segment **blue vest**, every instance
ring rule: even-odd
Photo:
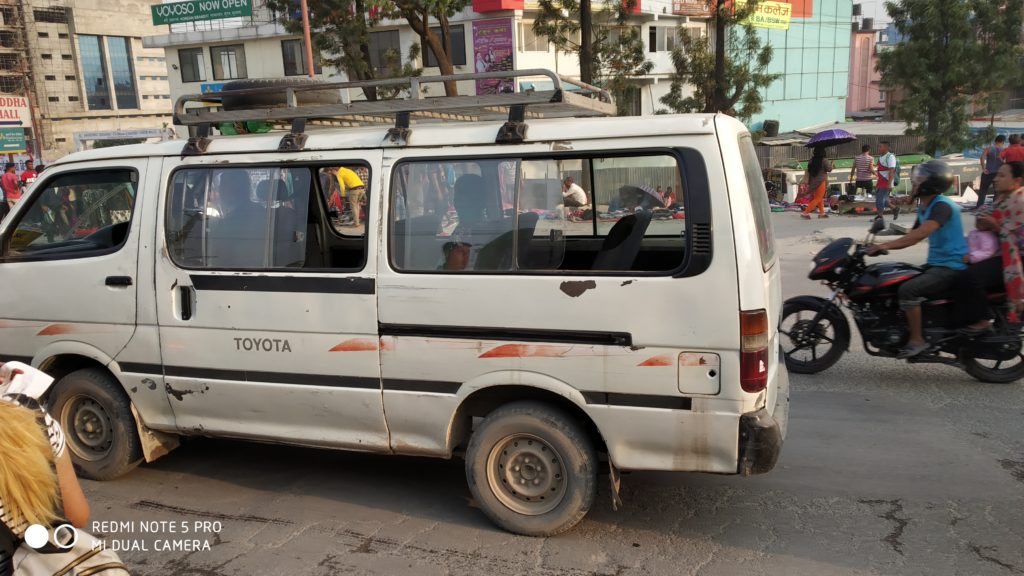
[[[940,195],[935,197],[923,212],[919,211],[917,221],[919,226],[929,219],[932,209],[940,203],[946,203],[951,209],[951,216],[948,221],[928,237],[929,247],[927,264],[931,266],[938,266],[958,270],[965,270],[964,256],[968,254],[968,247],[963,231],[960,208],[952,201],[944,196]]]

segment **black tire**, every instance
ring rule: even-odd
[[[87,368],[70,373],[56,382],[47,402],[49,413],[57,419],[64,431],[69,452],[76,469],[82,477],[95,480],[109,480],[125,474],[138,465],[142,458],[142,450],[129,400],[119,383],[106,371],[96,368]]]
[[[470,491],[486,515],[499,527],[514,533],[530,536],[550,536],[570,530],[587,514],[595,499],[598,461],[593,441],[580,424],[564,411],[545,403],[524,401],[507,404],[490,413],[474,431],[466,453],[466,473]]]
[[[1015,364],[1011,361],[1004,361],[1011,366],[1004,368],[1000,367],[1004,362],[997,362],[994,367],[989,367],[981,363],[981,361],[968,353],[964,355],[963,360],[964,370],[973,377],[982,382],[998,384],[1005,384],[1012,383],[1024,378],[1024,357],[1018,357]]]
[[[850,330],[848,322],[840,309],[824,300],[807,297],[789,299],[784,303],[782,319],[780,323],[780,335],[787,368],[791,372],[802,374],[813,374],[826,370],[835,364],[849,347],[850,339]],[[816,327],[812,330],[810,325],[812,318],[823,310],[824,312]],[[811,359],[807,360],[797,356],[797,352],[801,352],[807,350],[811,355]],[[795,314],[799,320],[793,326],[787,325],[787,320]],[[827,330],[829,324],[833,329],[833,335],[828,337]],[[818,354],[818,346],[826,346],[825,352]],[[809,341],[814,343],[805,346]]]
[[[234,95],[223,94],[221,104],[223,109],[228,111],[233,110],[259,108],[273,108],[286,106],[286,92],[283,90],[262,94]],[[302,85],[314,85],[323,83],[315,80],[301,79],[253,79],[230,81],[223,86],[222,92],[260,88],[272,88]],[[319,90],[296,93],[298,105],[323,105],[336,104],[341,102],[339,90]]]

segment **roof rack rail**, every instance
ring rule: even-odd
[[[422,77],[411,77],[366,81],[334,82],[234,90],[182,96],[174,103],[174,125],[197,126],[250,121],[293,122],[293,136],[282,144],[282,149],[301,149],[302,144],[297,137],[304,123],[298,124],[295,120],[343,120],[354,125],[392,125],[387,140],[396,145],[405,145],[411,132],[410,121],[456,121],[507,120],[499,136],[504,142],[521,141],[525,133],[524,120],[531,118],[613,116],[617,112],[609,91],[573,80],[563,78],[546,69],[521,70]],[[494,95],[438,97],[422,98],[421,89],[424,85],[448,82],[533,77],[543,76],[551,81],[552,90],[532,90]],[[279,94],[284,91],[284,106],[226,110],[210,106],[190,107],[186,105],[220,103],[223,96],[236,97],[250,95]],[[394,100],[350,101],[348,90],[370,87],[400,88],[408,91],[408,97]],[[300,105],[298,95],[302,93],[340,91],[340,103]],[[579,87],[579,91],[570,91],[565,84]]]

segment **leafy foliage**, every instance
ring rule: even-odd
[[[978,138],[971,135],[969,128],[972,100],[990,112],[1001,103],[1003,92],[1021,81],[1021,23],[1024,19],[1024,0],[945,0],[940,3],[929,0],[903,0],[886,3],[886,11],[906,41],[879,55],[879,68],[884,86],[898,95],[890,104],[896,117],[909,124],[908,134],[924,136],[923,149],[932,155],[941,150],[958,150],[976,143]]]
[[[639,27],[630,25],[629,16],[637,0],[622,2],[605,2],[597,12],[592,12],[590,0],[540,0],[540,9],[533,26],[534,34],[548,39],[559,52],[576,55],[579,61],[581,82],[603,86],[611,92],[616,101],[619,115],[626,115],[633,109],[639,78],[651,72],[654,66],[647,58]]]
[[[773,48],[769,45],[763,45],[760,37],[751,25],[744,22],[753,14],[758,0],[751,0],[734,8],[725,0],[711,0],[715,3],[711,24],[715,31],[716,46],[712,47],[709,36],[697,38],[684,33],[679,33],[679,40],[671,55],[674,70],[672,74],[670,91],[660,101],[675,112],[725,113],[747,121],[762,109],[762,90],[779,78],[780,74],[769,74],[766,70],[773,57]]]

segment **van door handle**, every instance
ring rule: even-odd
[[[132,285],[133,281],[131,277],[127,276],[107,276],[105,282],[106,286],[121,287],[127,287]]]
[[[183,321],[187,321],[191,319],[193,311],[192,310],[192,296],[193,292],[191,286],[180,286],[179,289],[181,313],[181,318]]]

